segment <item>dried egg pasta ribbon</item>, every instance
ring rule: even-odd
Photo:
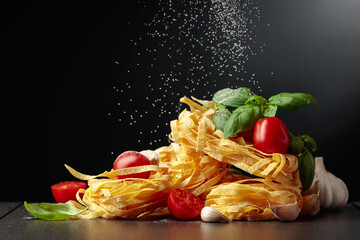
[[[83,180],[90,180],[99,177],[107,177],[110,179],[117,179],[117,177],[115,176],[121,175],[125,175],[149,171],[160,171],[160,170],[159,166],[155,165],[148,165],[136,167],[122,168],[124,169],[111,170],[110,172],[106,171],[100,174],[96,175],[89,175],[83,174],[77,171],[69,166],[65,164],[65,166],[72,175],[77,178]]]
[[[205,108],[193,101],[186,97],[184,97],[180,99],[180,102],[185,103],[190,106],[193,111],[193,108],[197,109],[203,112],[205,112],[209,110]]]
[[[206,123],[204,119],[204,118],[200,120],[198,128],[198,134],[196,144],[196,152],[200,152],[201,154],[202,150],[206,147]]]
[[[216,106],[214,102],[205,100],[200,100],[192,96],[191,98],[195,101],[196,101],[202,104],[203,105],[208,107],[214,110],[215,110]]]

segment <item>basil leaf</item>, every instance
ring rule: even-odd
[[[302,135],[301,137],[305,144],[305,148],[306,147],[312,150],[313,152],[317,150],[317,145],[314,139],[308,135]]]
[[[250,102],[255,101],[253,102],[259,105],[265,105],[269,102],[266,99],[260,96],[256,95],[255,95],[251,97],[244,103],[247,104]]]
[[[290,142],[289,148],[287,152],[293,155],[297,156],[302,152],[304,148],[304,144],[305,144],[301,136],[297,136],[293,138],[292,138]]]
[[[302,107],[306,106],[308,104],[312,103],[318,106],[317,100],[311,95],[310,94],[302,93],[290,93],[284,92],[273,96],[269,99],[269,103],[275,105],[277,105],[279,109],[289,111],[297,110]]]
[[[212,100],[217,104],[220,104],[233,107],[238,107],[244,104],[248,99],[254,95],[248,88],[242,88],[234,89],[227,88],[220,90],[215,93]]]
[[[24,205],[27,211],[32,215],[40,219],[47,220],[62,220],[76,215],[79,214],[88,209],[87,207],[83,210],[79,212],[78,209],[73,206],[69,204],[61,203],[40,203],[28,204],[25,200]]]
[[[226,106],[222,104],[215,103],[216,107],[216,110],[221,110],[226,109]]]
[[[252,105],[248,104],[250,105],[244,105],[239,107],[233,111],[226,123],[224,127],[224,137],[225,139],[231,136],[234,136],[236,133],[244,131],[253,128],[257,120],[261,118],[262,117],[262,113],[260,107],[256,105]]]
[[[276,115],[277,110],[277,106],[275,105],[269,104],[265,110],[263,114],[265,118],[266,117],[272,117]]]
[[[305,151],[299,158],[299,169],[300,177],[303,188],[303,190],[306,190],[310,188],[312,184],[314,178],[315,172],[315,161],[313,156],[310,151],[306,150]]]
[[[223,109],[216,112],[213,117],[213,122],[215,126],[215,128],[220,130],[223,131],[224,131],[224,128],[225,124],[229,118],[231,114],[231,112],[230,111],[226,109]]]

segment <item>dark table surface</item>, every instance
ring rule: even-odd
[[[139,221],[111,220],[104,219],[82,220],[50,221],[39,220],[32,217],[25,209],[22,202],[0,202],[0,239],[7,239],[123,239],[154,239],[158,240],[167,239],[184,239],[188,240],[193,239],[222,239],[226,240],[231,239],[275,239],[279,240],[284,239],[360,239],[360,202],[349,203],[342,208],[334,210],[321,210],[319,214],[312,218],[307,218],[301,217],[294,222],[267,221],[253,222],[237,221],[229,223],[207,223],[199,221],[178,221],[170,217],[160,218],[155,216]]]

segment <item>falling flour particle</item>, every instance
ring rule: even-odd
[[[138,71],[144,70],[144,78],[139,81],[130,82],[114,87],[116,91],[121,88],[123,96],[131,95],[139,82],[148,86],[147,93],[127,98],[127,104],[144,105],[143,109],[133,109],[131,113],[121,115],[118,121],[127,122],[131,128],[138,123],[144,123],[150,116],[149,111],[152,117],[156,116],[157,128],[167,126],[170,121],[176,118],[183,106],[177,102],[183,93],[205,99],[211,99],[213,89],[220,89],[226,87],[236,88],[245,85],[262,92],[254,74],[246,73],[245,65],[251,57],[257,56],[258,51],[262,52],[265,44],[255,49],[257,37],[257,25],[260,21],[260,12],[257,1],[251,0],[184,0],[180,1],[170,0],[158,0],[156,8],[148,8],[147,5],[156,3],[145,1],[138,1],[140,14],[150,11],[152,16],[151,20],[143,23],[146,31],[136,36],[132,36],[131,43],[137,50],[133,53]],[[148,145],[155,145],[169,136],[159,135],[154,126],[148,125],[148,134],[155,137]],[[126,69],[130,80],[134,69]],[[139,139],[144,136],[144,128],[139,133]],[[128,21],[130,27],[133,21]],[[140,69],[139,66],[147,66]],[[122,105],[126,104],[123,100]]]

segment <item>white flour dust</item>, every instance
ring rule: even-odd
[[[139,16],[143,15],[152,16],[142,24],[143,31],[131,37],[130,44],[136,50],[132,57],[134,67],[130,67],[126,71],[129,80],[125,82],[120,82],[113,88],[115,93],[120,95],[122,100],[117,103],[117,112],[109,113],[109,116],[116,116],[116,120],[127,128],[143,124],[151,119],[151,123],[147,129],[138,130],[138,143],[160,146],[167,143],[170,121],[177,118],[180,108],[179,100],[183,95],[206,99],[211,99],[212,94],[217,90],[227,87],[235,88],[246,85],[256,92],[262,91],[254,73],[248,73],[245,68],[246,61],[262,52],[265,44],[257,44],[257,26],[260,21],[260,11],[256,0],[214,0],[210,1],[196,0],[159,0],[155,2],[151,1],[138,1]],[[122,110],[121,106],[131,104],[144,107]],[[135,94],[140,82],[145,87],[143,94]],[[142,142],[143,135],[151,135],[153,140],[149,142]],[[134,22],[130,20],[127,24],[136,27]],[[159,129],[166,127],[166,134]],[[114,64],[120,64],[116,60]]]

